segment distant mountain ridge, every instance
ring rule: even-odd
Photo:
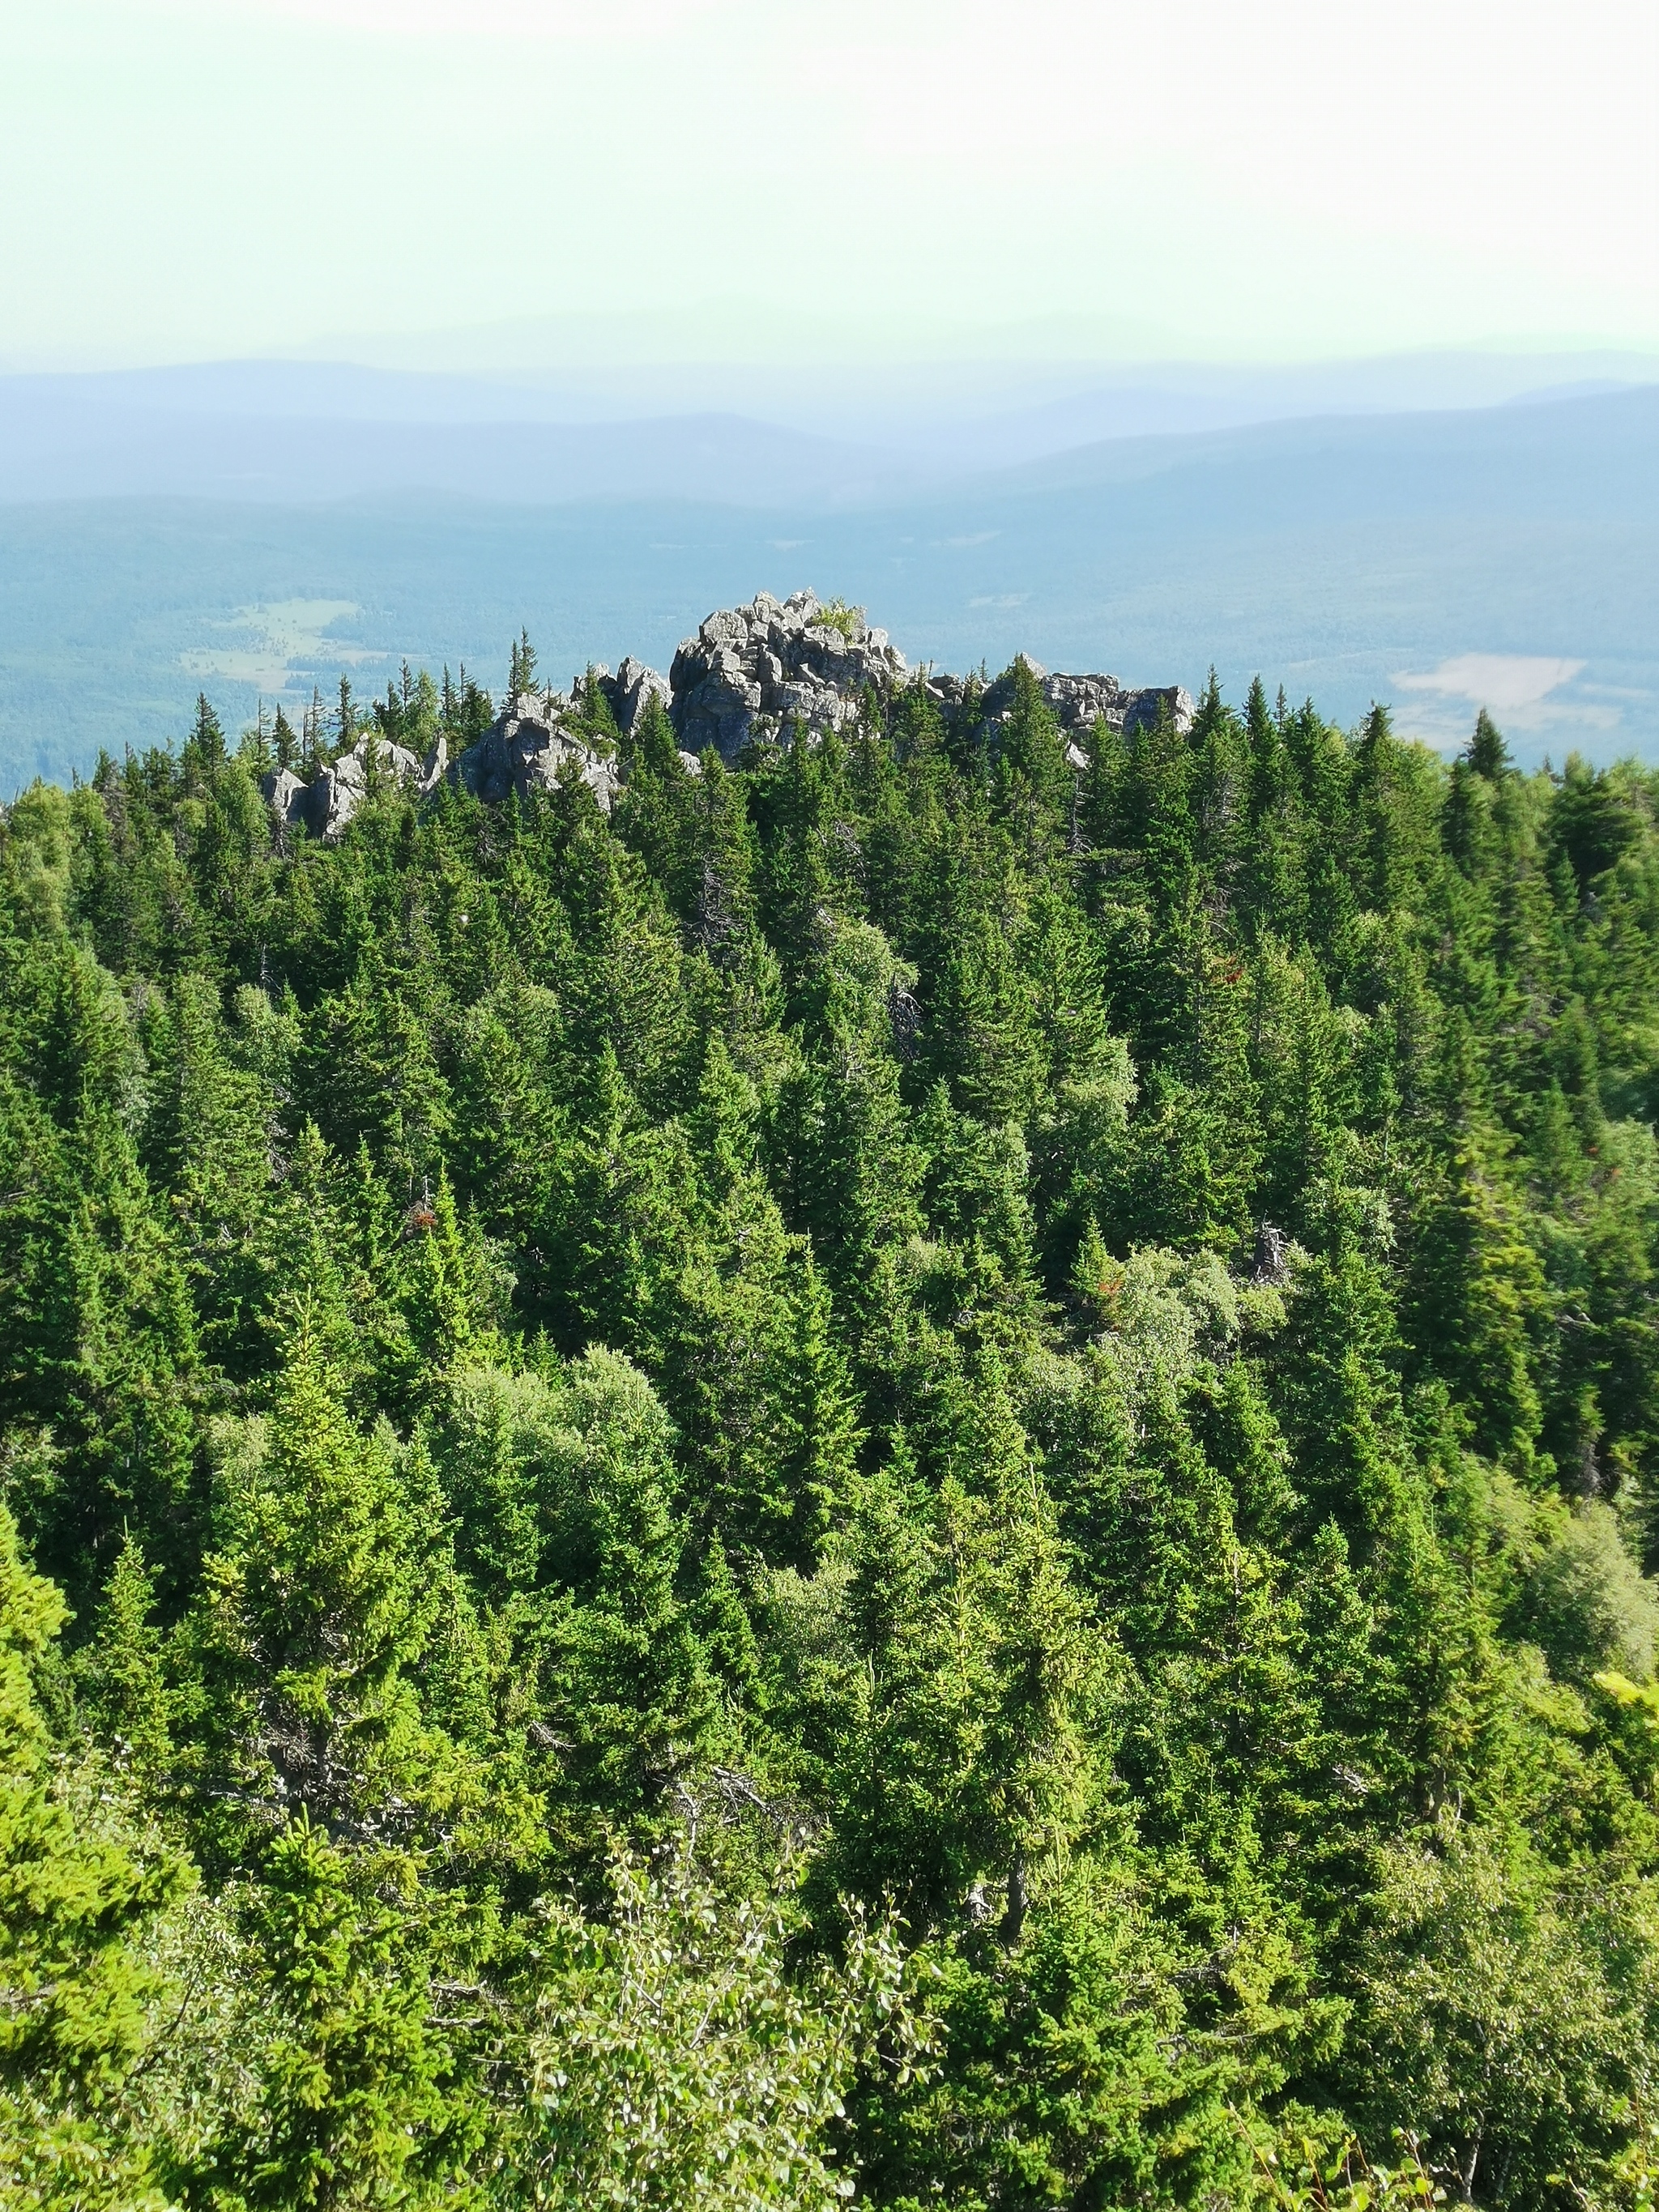
[[[0,501],[165,495],[302,503],[414,490],[534,504],[601,498],[672,497],[724,500],[738,505],[848,501],[909,489],[925,480],[923,471],[892,456],[733,416],[711,414],[615,423],[392,419],[207,409],[192,412],[101,395],[83,404],[81,395],[0,387]]]
[[[1506,412],[1535,404],[1526,374],[1546,379],[1556,400],[1630,393],[1641,363],[1544,359],[1534,365],[1447,359],[1285,371],[1204,371],[1190,366],[1074,376],[1055,390],[1053,370],[1011,382],[941,366],[933,398],[913,377],[827,391],[809,380],[796,389],[750,370],[619,373],[611,391],[590,378],[542,383],[368,368],[349,364],[252,361],[92,374],[0,376],[0,501],[177,495],[305,503],[411,490],[538,504],[595,499],[694,499],[747,506],[872,504],[1100,445],[1228,434],[1274,422]]]

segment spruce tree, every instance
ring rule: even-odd
[[[132,2129],[125,2092],[158,2029],[151,2008],[164,1992],[143,1942],[158,1914],[187,1881],[186,1868],[152,1835],[126,1830],[98,1778],[56,1759],[33,1677],[48,1656],[66,1612],[58,1593],[23,1563],[11,1516],[0,1505],[0,1972],[8,1998],[0,2028],[0,2185],[14,2203],[116,2208],[159,2201],[155,2166]]]

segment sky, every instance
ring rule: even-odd
[[[889,360],[961,357],[1310,361],[1452,345],[1659,349],[1659,10],[1646,0],[0,0],[0,367],[82,368],[285,354],[477,368],[533,359]]]

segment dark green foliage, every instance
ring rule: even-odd
[[[1638,765],[1522,775],[1487,716],[1449,765],[1395,738],[1380,710],[1351,737],[1263,691],[1067,747],[1024,662],[947,712],[919,684],[821,742],[799,732],[692,773],[657,706],[624,738],[592,684],[580,711],[624,779],[608,819],[584,786],[492,811],[447,785],[421,805],[383,777],[337,843],[273,828],[255,779],[271,763],[312,768],[365,725],[417,752],[477,738],[494,710],[474,681],[404,670],[383,697],[228,743],[205,700],[185,744],[21,798],[0,832],[0,2200],[115,2208],[730,2203],[1108,2208],[1419,2202],[1423,2186],[1496,2208],[1650,2203],[1659,2062],[1659,782]],[[533,691],[536,656],[520,635],[509,685]]]

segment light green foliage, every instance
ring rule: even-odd
[[[834,629],[849,639],[854,635],[865,620],[865,610],[854,606],[840,598],[833,598],[818,605],[813,615],[813,621],[819,625]]]
[[[428,1759],[411,1669],[430,1638],[441,1599],[443,1533],[429,1463],[419,1449],[402,1453],[385,1427],[364,1436],[345,1413],[338,1378],[308,1336],[301,1335],[282,1376],[269,1418],[234,1438],[222,1462],[224,1487],[220,1547],[204,1561],[202,1610],[193,1634],[201,1670],[198,1691],[213,1787],[261,1819],[292,1804],[362,1837],[384,1833],[391,1800],[409,1789]]]
[[[1531,1573],[1521,1597],[1518,1617],[1527,1633],[1541,1646],[1559,1677],[1583,1683],[1600,1668],[1644,1680],[1652,1674],[1659,1629],[1659,1586],[1641,1573],[1621,1537],[1615,1516],[1606,1504],[1591,1500],[1562,1526]]]
[[[169,1694],[163,1668],[163,1637],[154,1623],[155,1585],[139,1546],[130,1535],[123,1545],[106,1588],[94,1638],[76,1654],[76,1687],[102,1738],[124,1759],[152,1775],[165,1767],[170,1753]]]
[[[574,1447],[567,1395],[535,1370],[518,1373],[494,1365],[465,1365],[452,1372],[438,1428],[437,1449],[445,1497],[456,1519],[459,1556],[479,1589],[493,1595],[534,1587],[539,1577],[553,1470],[568,1459]]]
[[[251,1896],[245,1936],[257,1977],[252,1996],[258,2091],[232,2132],[210,2148],[205,2163],[219,2201],[240,2208],[343,2208],[417,2202],[427,2193],[419,2185],[446,2115],[435,2078],[442,2064],[442,2045],[428,2032],[425,1961],[408,1936],[396,1869],[355,1862],[329,1844],[303,1816],[278,1836],[264,1860],[259,1888]]]
[[[894,1894],[919,1933],[973,1897],[1018,1930],[1032,1885],[1063,1864],[1085,1817],[1093,1778],[1089,1724],[1103,1699],[1107,1658],[1064,1571],[1051,1510],[993,1358],[982,1366],[951,1431],[952,1459],[933,1493],[921,1488],[907,1454],[865,1486],[850,1533],[851,1579],[844,1602],[851,1648],[865,1677],[843,1752],[842,1867],[862,1893]]]
[[[678,1774],[703,1753],[714,1722],[715,1698],[708,1660],[684,1586],[686,1535],[674,1507],[670,1424],[644,1376],[616,1355],[592,1349],[572,1374],[572,1425],[580,1442],[569,1462],[551,1545],[551,1569],[566,1601],[557,1629],[558,1656],[548,1675],[550,1713],[568,1736],[571,1765],[592,1796],[626,1814],[652,1806]]]
[[[142,1952],[145,1928],[184,1881],[185,1869],[155,1838],[123,1820],[98,1774],[54,1758],[31,1677],[63,1625],[64,1609],[57,1592],[21,1563],[10,1517],[0,1508],[0,2203],[9,2209],[160,2207],[149,2157],[127,2129],[126,2091],[143,2056],[157,1981]]]
[[[1385,1858],[1376,1898],[1378,1928],[1363,1971],[1361,2021],[1382,2080],[1406,2075],[1418,2087],[1418,2124],[1426,2138],[1453,2151],[1460,2193],[1478,2201],[1488,2192],[1537,2194],[1559,2171],[1580,2181],[1620,2136],[1621,2115],[1647,2088],[1638,2051],[1656,1990],[1650,1948],[1652,1901],[1638,1887],[1589,1885],[1540,1863],[1523,1844],[1448,1828],[1420,1844],[1393,1846]]]
[[[1371,2160],[1352,2137],[1324,2142],[1292,2127],[1284,2130],[1277,2142],[1251,2141],[1253,2164],[1248,2202],[1273,2206],[1275,2212],[1400,2212],[1444,2203],[1451,2192],[1436,2172],[1424,2163],[1421,2142],[1407,2130],[1397,2131],[1397,2149],[1387,2159]]]
[[[71,796],[56,787],[37,782],[17,799],[8,815],[8,847],[19,921],[33,928],[50,929],[62,925],[64,897],[70,881],[73,848]]]
[[[903,1957],[891,1929],[853,1922],[837,1963],[799,1978],[787,1966],[787,1919],[774,1900],[727,1909],[683,1858],[653,1872],[627,1863],[613,1869],[611,1913],[601,1922],[557,1902],[545,1908],[550,1983],[531,2033],[529,2093],[508,2153],[520,2169],[520,2201],[540,2208],[697,2206],[732,2212],[776,2204],[797,2212],[826,2212],[854,2194],[854,2183],[834,2140],[856,2068],[880,2046],[901,2081],[919,2056],[905,2002]]]

